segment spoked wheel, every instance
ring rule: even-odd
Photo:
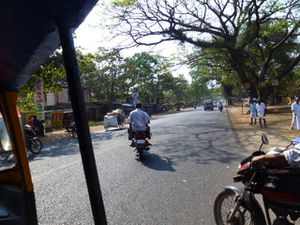
[[[229,190],[223,190],[217,197],[214,204],[214,215],[215,221],[217,225],[262,225],[260,224],[255,222],[253,216],[250,211],[242,206],[239,207],[238,211],[237,211],[233,220],[230,224],[227,220],[235,204],[235,202],[236,196],[234,192]]]
[[[29,146],[29,150],[34,154],[39,154],[41,151],[43,147],[42,141],[39,139],[33,139],[30,144]]]

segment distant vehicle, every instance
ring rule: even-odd
[[[213,102],[214,101],[210,99],[208,100],[204,100],[203,105],[205,111],[210,110],[212,110],[213,112],[214,107]]]

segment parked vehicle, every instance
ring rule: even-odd
[[[134,137],[132,139],[135,147],[136,155],[136,159],[138,160],[142,160],[144,156],[145,152],[145,151],[149,151],[149,147],[148,143],[146,139],[146,133],[144,131],[134,132]]]
[[[209,100],[211,99],[207,100],[204,100],[203,105],[205,111],[210,110],[214,111],[212,110],[214,110],[213,100]]]
[[[219,106],[218,107],[219,111],[222,112],[223,110],[223,106],[221,105]]]
[[[5,126],[4,127],[4,122],[2,118],[1,117],[0,124],[0,170],[1,172],[1,167],[4,162],[7,164],[11,163],[15,161],[15,159],[9,137],[9,135]],[[25,125],[24,128],[25,145],[28,151],[32,152],[34,154],[39,154],[41,151],[43,147],[42,141],[39,138],[30,125]]]
[[[111,127],[120,128],[118,129],[123,129],[125,126],[126,121],[125,112],[121,109],[116,109],[111,112],[108,112],[104,117],[103,124],[106,131]]]
[[[65,125],[65,128],[68,134],[73,137],[76,137],[77,133],[76,125],[74,121],[73,121],[69,122],[69,123]]]
[[[32,128],[30,125],[25,125],[24,128],[25,144],[28,150],[32,152],[34,154],[39,154],[41,151],[43,147],[43,144],[41,140],[37,135],[37,134]]]
[[[285,168],[253,168],[251,165],[251,161],[254,156],[262,155],[266,154],[261,149],[263,145],[269,142],[266,135],[262,133],[262,143],[259,148],[259,150],[254,152],[248,157],[243,160],[238,167],[237,176],[234,177],[234,182],[240,182],[244,185],[242,189],[232,186],[227,186],[216,198],[214,204],[214,217],[217,225],[232,224],[276,225],[293,225],[289,220],[296,221],[300,216],[300,194],[299,169],[287,167]],[[256,194],[260,194],[263,200],[263,204],[260,204],[256,198]],[[272,223],[271,220],[270,211],[274,212],[276,217]],[[295,144],[299,139],[292,139],[292,144]],[[280,150],[286,150],[290,145]]]
[[[221,113],[223,110],[223,106],[222,102],[219,102],[218,104],[218,108]]]

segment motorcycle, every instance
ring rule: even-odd
[[[222,112],[223,110],[223,106],[221,105],[219,106],[218,107],[219,111]]]
[[[217,225],[226,225],[224,224],[239,225],[249,224],[258,225],[292,225],[300,216],[300,191],[299,168],[283,167],[265,167],[253,168],[251,165],[251,161],[254,156],[267,154],[261,150],[263,145],[269,143],[267,136],[263,133],[261,137],[262,141],[258,151],[253,152],[252,155],[241,161],[240,165],[238,166],[237,175],[233,179],[235,183],[240,182],[244,185],[243,188],[239,189],[233,186],[227,186],[216,198],[214,204],[214,218]],[[292,144],[291,144],[284,148],[277,148],[277,150],[282,151],[287,150],[290,145],[299,143],[299,138],[292,139]],[[263,200],[261,205],[257,200],[255,194],[260,194]],[[270,210],[275,214],[276,218],[271,222]]]
[[[32,152],[34,154],[39,154],[41,151],[43,147],[43,143],[42,142],[39,138],[36,133],[32,128],[30,125],[25,125],[24,128],[25,144],[28,150]]]
[[[77,133],[76,125],[75,122],[72,122],[70,123],[66,126],[65,127],[66,130],[69,135],[73,137],[76,137]]]
[[[146,133],[143,131],[137,131],[139,132],[135,132],[132,139],[133,142],[135,147],[136,156],[136,160],[142,160],[144,156],[145,152],[145,151],[149,151],[149,147],[148,143],[146,139]]]

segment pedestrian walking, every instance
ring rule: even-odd
[[[249,111],[250,109],[250,125],[254,125],[252,124],[256,125],[257,115],[256,107],[257,101],[257,99],[255,98],[250,98]]]
[[[292,116],[291,128],[292,130],[295,129],[300,130],[300,109],[299,98],[297,97],[295,97],[295,101],[293,102],[291,106]]]
[[[266,126],[265,112],[266,108],[265,104],[260,100],[262,99],[258,99],[256,106],[257,116],[259,120],[260,126],[262,128],[263,128],[262,121],[263,119],[264,124],[264,128],[266,128],[267,124]]]

